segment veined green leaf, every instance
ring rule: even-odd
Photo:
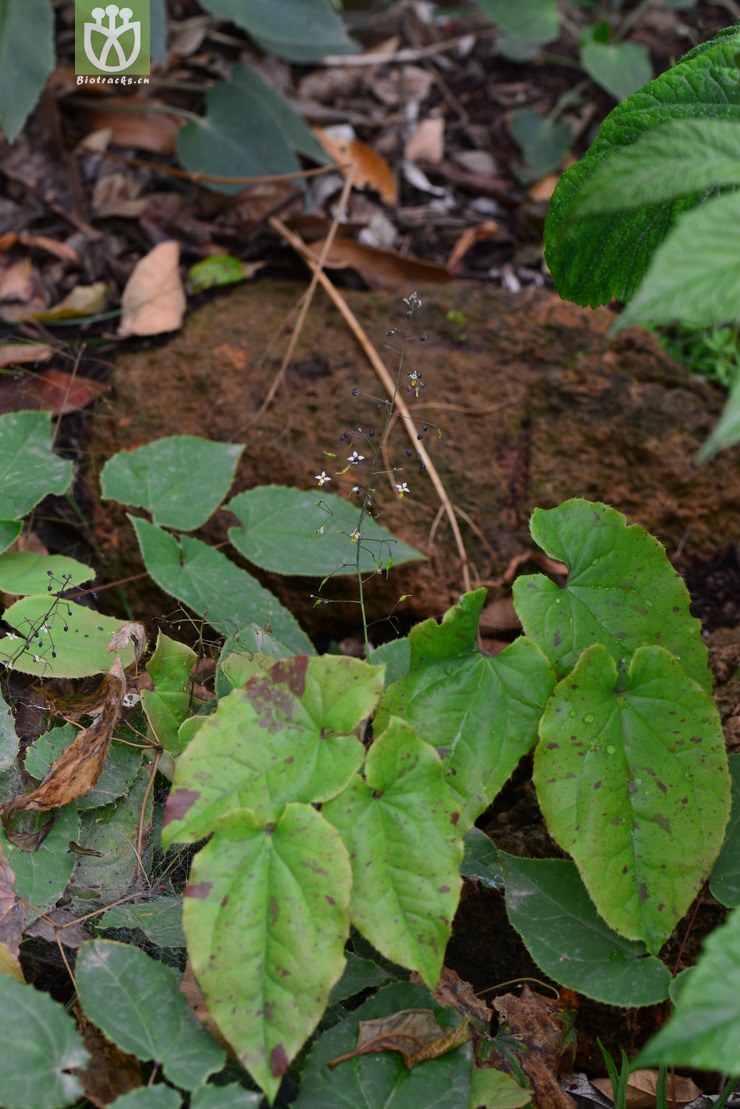
[[[57,456],[51,448],[51,413],[43,411],[25,411],[0,415],[0,517],[8,521],[23,517],[48,494],[60,495],[66,492],[72,480],[72,463]],[[13,0],[14,5],[19,5],[23,0]]]
[[[15,140],[43,90],[46,79],[54,67],[54,14],[51,0],[6,0],[0,9],[0,126],[11,143]]]
[[[231,485],[243,445],[215,442],[194,436],[171,436],[148,443],[132,451],[121,451],[106,462],[100,476],[102,495],[126,505],[142,507],[149,511],[155,524],[189,532],[203,525],[221,503]]]
[[[547,554],[568,566],[568,580],[563,588],[543,575],[521,576],[514,584],[514,603],[526,634],[546,653],[559,677],[567,674],[584,650],[593,643],[602,643],[616,662],[626,661],[638,647],[654,643],[672,652],[688,675],[709,691],[711,686],[706,647],[701,637],[699,621],[690,615],[690,597],[682,579],[672,567],[660,542],[637,525],[627,526],[625,516],[604,504],[574,498],[551,510],[534,509],[530,527],[534,539]]]
[[[729,1075],[738,1075],[738,1046],[740,1035],[740,909],[736,908],[729,916],[725,924],[713,931],[705,941],[703,953],[678,996],[674,1015],[641,1052],[633,1066],[679,1065],[717,1071]]]
[[[456,826],[459,815],[455,810],[455,799],[445,781],[441,760],[406,722],[393,718],[368,751],[364,781],[356,775],[345,790],[322,808],[326,819],[338,829],[352,861],[352,921],[383,956],[418,971],[428,985],[434,986],[438,980],[461,885],[460,868],[463,852],[462,840]]]
[[[192,1013],[171,969],[135,947],[109,940],[93,940],[81,945],[76,967],[76,982],[80,1001],[86,1016],[123,1050],[143,1060],[157,1060],[170,1081],[188,1091],[200,1086],[209,1075],[220,1070],[225,1062],[225,1052]]]
[[[255,622],[270,626],[271,632],[294,651],[313,653],[313,646],[292,615],[274,596],[250,575],[232,562],[220,551],[199,540],[184,535],[180,540],[140,517],[129,517],[134,526],[147,570],[158,586],[192,609],[220,634],[229,636],[245,625]]]
[[[521,757],[534,745],[543,708],[556,682],[546,658],[534,643],[521,637],[494,658],[484,655],[477,646],[478,619],[486,597],[485,588],[468,594],[444,615],[441,624],[430,618],[410,631],[411,659],[409,672],[389,688],[381,700],[374,726],[381,731],[390,717],[396,715],[411,723],[420,735],[442,755],[446,780],[456,798],[459,815],[459,830],[464,834],[512,774]]]
[[[665,202],[649,202],[634,211],[578,217],[576,207],[582,192],[601,163],[606,167],[618,151],[631,148],[642,135],[672,120],[725,120],[740,121],[740,85],[737,60],[740,32],[735,26],[688,54],[677,65],[616,106],[602,125],[597,138],[583,159],[564,174],[553,195],[545,227],[546,257],[560,295],[581,304],[595,306],[616,298],[626,302],[635,294],[657,248],[676,222],[680,214],[705,199],[702,193]]]
[[[337,496],[312,490],[305,491],[283,486],[260,486],[234,497],[226,507],[238,517],[242,527],[229,529],[229,538],[234,547],[249,561],[265,569],[287,575],[322,576],[355,573],[358,544],[350,538],[358,527],[359,508]],[[426,558],[421,552],[404,543],[370,517],[366,517],[361,526],[360,553],[360,570],[365,573],[386,565],[389,559],[395,565]]]
[[[573,858],[598,912],[613,929],[627,938],[644,941],[650,953],[656,953],[691,903],[719,854],[730,809],[730,785],[722,726],[710,695],[688,677],[673,656],[661,647],[638,647],[627,670],[620,672],[605,646],[596,644],[586,649],[570,674],[559,683],[543,715],[533,774],[539,802],[550,833]]]
[[[597,913],[573,862],[559,859],[526,859],[500,853],[504,867],[507,914],[538,966],[558,983],[603,1003],[631,1007],[656,1004],[667,998],[671,975],[668,967],[657,958],[647,955],[644,944],[625,939],[607,925]]]
[[[7,593],[15,595],[25,595],[64,590],[90,580],[95,577],[95,571],[90,567],[66,556],[56,555],[40,555],[29,551],[0,554],[0,589]]]
[[[236,808],[250,808],[261,818],[272,819],[287,801],[320,802],[340,792],[363,763],[364,749],[355,732],[361,721],[371,714],[383,688],[383,671],[354,658],[330,655],[318,657],[301,656],[278,662],[261,677],[256,677],[221,700],[215,712],[206,718],[178,761],[173,786],[167,802],[163,840],[167,846],[176,841],[193,842],[210,833],[221,816]]]
[[[231,812],[220,821],[210,842],[195,856],[185,894],[184,923],[192,965],[212,1015],[239,1058],[272,1101],[287,1068],[323,1014],[332,985],[340,978],[344,964],[344,946],[349,930],[350,864],[341,838],[320,813],[306,804],[287,804],[277,821],[264,826],[245,808]]]
[[[707,201],[703,206],[683,214],[664,241],[658,246],[637,293],[615,324],[615,331],[639,323],[662,324],[677,321],[699,325],[708,325],[718,322],[740,322],[740,192],[732,192]]]
[[[16,981],[5,975],[0,975],[0,1037],[3,1047],[0,1057],[0,1084],[4,1109],[63,1109],[83,1096],[82,1085],[74,1070],[85,1067],[90,1057],[72,1018],[57,1001],[31,986]]]
[[[122,628],[123,622],[47,593],[23,597],[4,612],[3,620],[16,630],[0,640],[0,661],[13,670],[42,677],[61,677],[76,678],[108,672],[115,656],[107,649],[112,636]],[[117,652],[125,669],[134,662],[134,646],[128,645]]]

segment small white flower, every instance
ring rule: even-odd
[[[331,481],[331,477],[322,470],[321,474],[315,476],[317,482],[320,487]]]
[[[365,456],[361,455],[356,450],[348,457],[347,461],[351,464],[357,464],[364,460]]]
[[[396,488],[399,498],[403,498],[406,494],[410,493],[409,488],[406,482],[401,483],[396,483]]]
[[[360,533],[357,529],[350,534],[351,542],[355,543],[359,542],[360,538],[361,538]]]
[[[360,486],[358,485],[354,485],[351,490],[353,494],[358,495],[360,495],[362,491]]]

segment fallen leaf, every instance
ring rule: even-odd
[[[344,167],[348,162],[354,171],[353,187],[359,189],[369,187],[375,190],[387,205],[394,206],[397,201],[397,188],[392,169],[384,157],[362,142],[354,137],[354,131],[351,126],[342,124],[326,129],[316,128],[315,132],[317,139],[328,155],[336,161],[346,179],[351,171]]]
[[[6,859],[0,844],[0,942],[6,946],[11,956],[18,958],[23,931],[24,917],[24,908],[14,891],[15,875]]]
[[[54,415],[64,415],[84,408],[108,389],[107,384],[62,371],[50,370],[41,375],[23,374],[0,377],[0,413],[30,410],[50,411]]]
[[[494,1000],[492,1004],[500,1019],[500,1028],[522,1045],[522,1052],[517,1054],[520,1065],[533,1092],[533,1102],[540,1109],[575,1109],[575,1102],[559,1085],[558,1076],[565,1062],[565,1070],[569,1069],[571,1060],[565,1053],[565,1035],[570,1029],[572,1021],[568,1007],[562,1001],[542,996],[524,985],[521,995],[508,994]]]
[[[87,125],[93,130],[110,130],[110,144],[126,147],[131,147],[166,156],[174,153],[176,136],[182,122],[172,116],[168,109],[158,112],[159,101],[144,101],[137,97],[117,98],[107,98],[98,106],[85,110],[84,114]]]
[[[332,1060],[328,1066],[333,1067],[351,1058],[386,1051],[396,1051],[401,1054],[408,1069],[412,1069],[417,1064],[432,1058],[436,1058],[460,1046],[471,1038],[466,1020],[453,1029],[447,1030],[440,1027],[431,1009],[408,1009],[372,1020],[359,1022],[358,1027],[357,1045],[355,1049]]]
[[[78,919],[78,915],[71,907],[57,907],[37,918],[25,929],[24,934],[26,938],[40,938],[52,943],[61,942],[64,946],[74,950],[78,948],[91,937],[84,924]]]
[[[0,367],[7,367],[16,364],[37,363],[47,361],[51,358],[53,351],[52,347],[45,344],[28,342],[30,343],[14,343],[0,344]]]
[[[26,982],[17,956],[10,951],[6,944],[0,941],[0,976],[7,976],[15,979],[21,982]]]
[[[35,310],[42,310],[46,304],[39,275],[35,271],[29,256],[7,266],[0,274],[0,317],[9,321],[15,321],[27,318]]]
[[[178,329],[181,325],[186,306],[186,298],[179,271],[180,246],[175,240],[168,240],[157,245],[137,263],[127,282],[122,295],[122,316],[118,331],[119,336],[140,335],[154,335]]]
[[[81,318],[89,317],[97,314],[104,310],[107,297],[107,287],[105,282],[97,282],[88,286],[81,285],[77,286],[59,302],[47,310],[38,310],[27,313],[31,318],[44,322],[52,322],[58,320]]]
[[[334,239],[325,264],[327,268],[353,268],[359,273],[371,288],[390,293],[408,292],[411,288],[432,284],[441,284],[453,281],[454,275],[447,266],[424,261],[391,249],[379,250],[340,236]],[[323,248],[323,241],[312,244],[312,249],[318,260]]]
[[[373,76],[369,83],[374,95],[387,106],[392,107],[402,104],[419,103],[428,96],[435,81],[434,73],[419,66],[411,65],[405,65],[384,70],[377,76]]]
[[[18,234],[18,242],[25,247],[40,249],[63,261],[66,261],[74,265],[80,265],[81,260],[78,251],[68,244],[40,235],[34,235],[28,232],[23,231]]]
[[[143,1085],[142,1067],[138,1059],[124,1052],[104,1036],[97,1027],[87,1020],[79,1005],[75,1005],[75,1012],[85,1045],[91,1057],[84,1069],[77,1072],[82,1082],[86,1100],[100,1109],[104,1109],[118,1098]]]
[[[91,790],[100,776],[109,751],[113,730],[121,717],[122,701],[127,689],[126,677],[120,659],[116,658],[103,682],[105,697],[101,711],[91,725],[80,732],[74,741],[51,766],[42,783],[29,794],[19,795],[0,807],[3,822],[16,812],[27,810],[36,811],[47,811],[67,804]]]
[[[656,1093],[659,1074],[657,1070],[640,1069],[631,1073],[628,1078],[626,1094],[626,1109],[654,1109],[656,1102]],[[667,1078],[667,1091],[668,1103],[679,1109],[700,1097],[703,1092],[690,1078],[669,1074]],[[594,1079],[591,1084],[608,1097],[613,1097],[612,1085],[610,1079]]]
[[[420,121],[406,143],[404,149],[404,158],[412,162],[421,162],[429,164],[437,164],[444,158],[444,130],[445,122],[443,116],[431,116]]]
[[[480,242],[485,241],[496,236],[499,231],[499,226],[495,220],[488,220],[467,229],[461,234],[452,248],[447,263],[450,269],[457,272],[463,259],[473,246]]]
[[[108,644],[107,650],[112,653],[121,651],[132,642],[137,666],[145,650],[148,638],[144,625],[139,622],[128,622],[120,627],[113,635]]]

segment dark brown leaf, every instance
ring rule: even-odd
[[[108,388],[104,383],[56,370],[50,370],[42,375],[20,374],[0,378],[0,413],[30,410],[50,411],[54,415],[64,415],[82,409],[91,403]]]
[[[452,271],[446,266],[421,260],[390,249],[376,249],[337,235],[334,240],[325,264],[327,268],[353,268],[359,273],[371,288],[390,293],[402,292],[414,287],[447,283],[455,279]],[[312,249],[318,260],[323,248],[323,240],[312,244]]]
[[[99,1109],[103,1109],[119,1097],[144,1085],[140,1061],[125,1053],[112,1043],[91,1023],[86,1019],[79,1006],[75,1006],[76,1014],[85,1045],[91,1057],[85,1069],[78,1072],[83,1085],[87,1100]]]
[[[565,1051],[565,1038],[572,1025],[572,1011],[561,1001],[543,996],[525,986],[521,995],[507,994],[493,1001],[493,1007],[500,1017],[501,1027],[523,1046],[518,1061],[533,1092],[533,1101],[539,1109],[575,1109],[575,1101],[565,1093],[557,1081]],[[512,1068],[500,1066],[510,1072]]]

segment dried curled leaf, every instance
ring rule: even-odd
[[[17,961],[23,929],[24,917],[24,909],[14,890],[15,876],[0,846],[0,942],[6,946],[9,956]]]
[[[407,1068],[411,1069],[419,1063],[442,1055],[457,1048],[470,1039],[470,1031],[466,1020],[451,1030],[444,1031],[437,1022],[431,1009],[407,1009],[373,1020],[359,1022],[357,1045],[355,1050],[338,1057],[330,1063],[332,1067],[353,1057],[386,1051],[398,1051],[403,1057]]]
[[[52,765],[42,783],[31,793],[15,797],[0,808],[3,821],[7,821],[14,813],[25,810],[44,811],[64,806],[92,789],[100,776],[109,751],[113,731],[121,716],[123,698],[127,689],[126,677],[120,659],[116,658],[102,684],[104,695],[101,710],[91,725],[81,731],[75,740]]]

